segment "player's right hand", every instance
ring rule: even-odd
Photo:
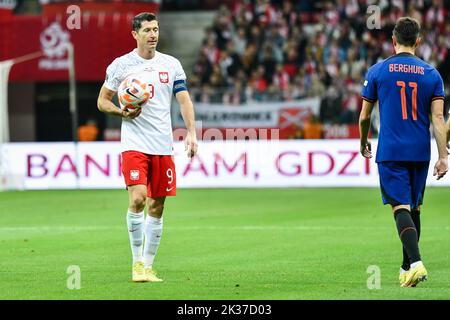
[[[434,169],[433,176],[437,176],[437,180],[442,179],[440,178],[444,177],[448,170],[448,159],[446,158],[440,158],[436,163]]]
[[[185,151],[187,151],[187,154],[188,158],[192,158],[197,154],[198,146],[197,138],[196,137],[194,132],[194,134],[188,133],[185,140]]]
[[[366,144],[362,144],[361,143],[360,148],[361,155],[365,157],[366,158],[372,158],[371,147],[371,143],[369,142],[364,143]]]
[[[140,115],[142,108],[137,108],[133,109],[123,109],[122,113],[122,117],[129,119],[133,119]]]

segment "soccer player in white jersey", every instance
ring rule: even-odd
[[[122,117],[121,137],[122,153],[122,169],[129,196],[129,203],[127,215],[127,223],[133,260],[132,269],[132,280],[136,282],[153,282],[162,281],[156,274],[152,266],[161,239],[163,223],[163,211],[166,196],[174,196],[176,192],[176,176],[173,158],[173,141],[170,112],[172,95],[177,98],[187,130],[185,144],[188,157],[193,157],[197,151],[197,142],[195,130],[194,108],[186,86],[186,76],[180,63],[176,58],[156,51],[159,34],[159,25],[155,15],[151,13],[141,13],[134,17],[132,35],[137,43],[137,48],[113,61],[107,68],[105,81],[99,93],[98,104],[99,111]],[[129,75],[138,72],[142,74],[148,81],[150,89],[150,99],[140,108],[129,110],[119,108],[112,101],[121,82]],[[145,218],[144,211],[146,204],[148,208],[148,214]]]

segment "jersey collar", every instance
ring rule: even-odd
[[[407,52],[400,52],[402,53],[395,54],[394,57],[416,57],[415,55]]]
[[[385,60],[387,60],[398,57],[408,57],[415,58],[419,60],[422,60],[417,56],[407,52],[402,52],[397,54],[392,55]]]
[[[147,59],[143,58],[137,53],[137,49],[134,49],[132,52],[135,57],[140,61],[145,62],[153,61],[159,56],[159,52],[155,50],[155,54],[153,58],[151,59]]]

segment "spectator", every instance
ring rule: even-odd
[[[263,41],[264,37],[264,36],[261,29],[258,25],[252,25],[250,31],[248,42],[251,42],[257,45],[258,49],[260,47]]]
[[[257,101],[263,101],[265,97],[266,90],[268,86],[268,83],[264,76],[265,72],[264,66],[263,65],[259,65],[257,69],[258,70],[253,71],[252,76],[250,80],[250,87],[252,91],[253,95],[253,99]]]
[[[271,84],[267,89],[267,94],[266,92],[265,100],[268,102],[278,102],[284,99],[282,98],[286,96],[287,96],[288,88],[285,89],[287,90],[281,91],[273,84]]]
[[[339,122],[343,124],[348,124],[357,123],[358,117],[359,117],[360,107],[362,104],[362,100],[360,94],[361,88],[356,85],[348,84],[347,89],[344,93],[342,105],[342,109]]]
[[[264,67],[265,73],[264,72],[264,77],[268,83],[270,83],[275,73],[275,70],[277,63],[273,56],[273,48],[271,44],[270,43],[266,43],[260,59],[260,65],[261,63]]]
[[[90,118],[85,124],[80,126],[78,129],[78,141],[86,142],[91,141],[96,141],[99,131],[95,119]]]
[[[275,88],[276,89],[282,92],[286,91],[288,87],[290,79],[289,75],[284,69],[282,64],[277,64],[275,73],[273,76],[272,82]]]
[[[335,124],[339,122],[340,113],[341,105],[341,97],[339,92],[334,86],[330,86],[327,90],[325,96],[322,100],[320,104],[320,122],[326,124]]]
[[[315,115],[311,114],[307,119],[304,124],[303,127],[303,138],[306,139],[321,139],[322,137],[322,126],[318,119]]]
[[[219,61],[220,55],[220,51],[217,45],[216,46],[216,41],[214,38],[210,37],[207,41],[203,48],[203,53],[207,58],[209,62],[213,65],[217,64]]]
[[[226,6],[222,5],[219,10],[219,14],[216,19],[214,25],[214,31],[216,34],[216,43],[219,50],[225,50],[227,42],[231,39],[232,33],[230,27],[232,18],[228,9]]]
[[[311,77],[311,84],[306,93],[306,94],[308,97],[312,97],[319,96],[319,97],[324,95],[326,90],[325,87],[325,86],[321,80],[320,82],[320,79],[317,73],[313,73]]]
[[[225,94],[224,93],[223,103],[227,105],[240,105],[246,102],[246,98],[244,86],[241,80],[237,79],[233,80],[233,84],[230,89],[229,88]]]
[[[247,47],[242,58],[242,64],[247,75],[251,74],[252,70],[254,70],[257,64],[256,56],[257,54],[257,47],[255,43],[248,43]]]
[[[211,75],[209,80],[210,88],[212,89],[210,94],[209,95],[210,103],[221,103],[222,101],[222,94],[224,90],[226,84],[223,77],[219,66],[216,65],[213,67],[213,71]]]
[[[212,68],[211,64],[208,59],[206,53],[202,52],[200,55],[198,60],[195,64],[193,70],[194,70],[194,74],[200,77],[200,84],[202,84],[208,81],[210,77],[212,72]]]
[[[290,78],[294,78],[299,67],[298,62],[298,54],[296,48],[292,46],[288,49],[284,65],[284,69],[289,76]]]
[[[242,56],[246,50],[247,40],[246,32],[244,27],[240,27],[236,30],[238,31],[232,36],[232,43],[233,41],[235,47],[236,53]]]

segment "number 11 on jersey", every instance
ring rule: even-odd
[[[401,96],[402,116],[403,120],[407,120],[408,118],[407,112],[406,93],[406,85],[404,81],[398,81],[396,82],[397,86],[401,87],[400,94],[401,92]],[[409,87],[413,88],[412,93],[412,112],[413,120],[416,121],[417,119],[417,83],[415,82],[410,82],[408,83]]]

